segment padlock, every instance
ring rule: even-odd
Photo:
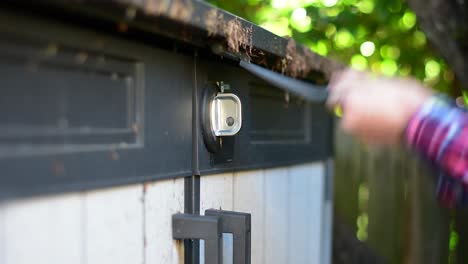
[[[234,136],[239,132],[242,126],[242,105],[239,97],[229,91],[230,90],[229,86],[223,83],[217,83],[215,84],[208,84],[205,88],[203,92],[201,108],[201,117],[202,129],[205,145],[210,152],[214,153],[218,152],[221,147],[221,141],[220,137]]]

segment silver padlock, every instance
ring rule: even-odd
[[[230,88],[228,84],[219,82],[217,83],[208,83],[205,87],[202,94],[200,119],[201,123],[202,133],[207,150],[212,153],[216,153],[222,148],[222,138],[236,135],[240,130],[242,126],[242,105],[239,97],[234,94],[229,92]]]
[[[237,134],[241,128],[242,124],[242,107],[240,99],[234,94],[230,93],[217,93],[213,100],[211,104],[210,114],[211,126],[213,131],[216,136],[232,136]]]

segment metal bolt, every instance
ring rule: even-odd
[[[233,117],[228,117],[226,120],[226,124],[229,126],[233,126],[235,121]]]
[[[221,92],[223,93],[227,91],[230,91],[231,90],[230,85],[222,82],[219,82],[218,85],[219,87]]]

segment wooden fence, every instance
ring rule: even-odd
[[[412,153],[402,148],[388,149],[378,149],[362,145],[338,129],[335,133],[335,151],[336,163],[334,187],[335,217],[333,260],[335,264],[348,263],[406,263],[410,264],[455,263],[468,263],[467,243],[463,240],[468,238],[468,212],[449,210],[440,206],[435,197],[435,180],[427,166]]]

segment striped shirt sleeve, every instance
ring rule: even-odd
[[[440,169],[437,179],[437,196],[447,207],[464,206],[468,205],[468,155],[465,154],[468,152],[468,113],[452,104],[439,96],[434,96],[423,105],[411,119],[405,132],[405,139],[409,147],[416,151],[433,164]]]

